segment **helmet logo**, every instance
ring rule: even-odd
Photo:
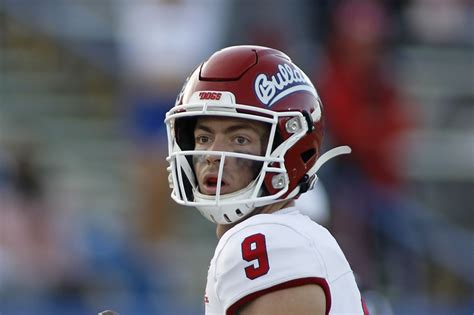
[[[317,93],[309,79],[301,70],[294,66],[290,66],[289,64],[279,64],[277,73],[269,78],[266,74],[262,73],[257,76],[254,84],[255,92],[259,100],[264,104],[271,107],[275,102],[292,93],[300,91],[308,91],[316,97],[318,97]]]
[[[220,100],[222,93],[218,92],[200,92],[199,95],[200,100]]]

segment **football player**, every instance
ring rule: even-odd
[[[167,113],[165,121],[167,127],[171,196],[178,204],[196,207],[206,218],[216,224],[219,241],[209,267],[204,301],[207,315],[240,314],[278,315],[319,314],[366,314],[353,273],[344,255],[333,236],[323,227],[300,213],[295,206],[295,199],[313,187],[320,166],[334,156],[351,152],[348,147],[339,147],[321,155],[320,150],[323,134],[323,106],[315,88],[304,72],[296,66],[286,54],[274,49],[257,46],[234,46],[218,51],[197,67],[187,79],[172,109]]]

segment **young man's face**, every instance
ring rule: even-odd
[[[222,151],[235,152],[256,155],[264,155],[268,139],[269,126],[265,123],[237,118],[223,117],[199,117],[197,121],[194,133],[195,150]],[[232,157],[225,157],[220,195],[231,193],[244,188],[255,178],[261,168],[261,163],[251,160]],[[221,157],[217,155],[196,155],[193,159],[194,168],[199,187],[200,192],[207,195],[215,195],[217,190],[217,182]]]

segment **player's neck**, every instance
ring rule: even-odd
[[[243,220],[245,220],[252,216],[259,214],[270,214],[282,209],[294,206],[295,203],[294,200],[283,200],[283,201],[272,204],[257,208],[248,216]],[[241,221],[238,222],[230,224],[218,224],[216,228],[216,234],[218,239],[220,239],[224,234],[226,232]]]

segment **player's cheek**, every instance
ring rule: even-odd
[[[200,181],[201,176],[200,176],[202,168],[202,167],[204,164],[205,160],[203,156],[201,155],[195,155],[192,157],[192,161],[195,175],[197,179],[199,184],[201,184]]]
[[[238,159],[236,165],[236,167],[238,171],[239,176],[242,180],[243,181],[247,183],[247,184],[256,177],[259,172],[261,168],[262,164],[261,162],[245,159]]]

